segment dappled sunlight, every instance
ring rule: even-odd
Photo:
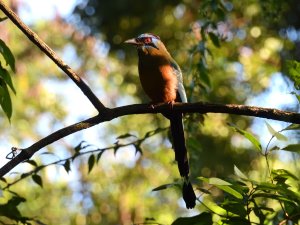
[[[33,224],[64,224],[68,225],[101,224],[140,225],[144,224],[175,225],[199,222],[203,224],[231,224],[232,220],[238,224],[291,224],[299,222],[299,126],[290,127],[290,123],[259,118],[224,113],[184,113],[184,129],[190,167],[189,177],[180,177],[172,143],[169,120],[160,114],[143,114],[122,116],[109,121],[104,108],[98,112],[89,99],[44,53],[22,34],[0,10],[0,39],[8,46],[15,58],[16,72],[11,67],[12,61],[4,57],[4,51],[0,41],[0,114],[0,131],[1,167],[10,161],[4,157],[11,152],[11,147],[19,148],[17,153],[60,129],[98,115],[106,121],[92,127],[80,125],[86,128],[57,141],[53,139],[27,161],[21,162],[0,181],[0,205],[4,210],[11,209],[8,215],[0,217],[0,223],[10,224],[14,222],[24,224],[18,216]],[[299,108],[299,59],[299,9],[294,6],[297,0],[279,1],[270,0],[245,2],[236,0],[228,1],[180,1],[176,0],[156,1],[91,1],[23,0],[10,3],[13,8],[25,23],[33,30],[66,62],[84,81],[99,100],[108,108],[151,102],[140,85],[137,50],[124,45],[124,41],[145,32],[157,34],[181,68],[188,101],[192,103],[199,102],[256,106],[298,112]],[[182,188],[187,180],[191,183],[198,199],[194,209],[188,211],[182,196]],[[10,119],[9,103],[2,100],[8,92],[11,99],[12,114]],[[294,59],[286,69],[286,59]],[[5,76],[3,71],[7,71],[13,83]],[[12,85],[17,90],[14,95]]]

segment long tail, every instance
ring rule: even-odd
[[[182,113],[171,113],[173,114],[167,116],[168,119],[169,117],[171,128],[171,133],[173,140],[173,146],[175,153],[175,160],[176,160],[178,164],[178,168],[181,176],[184,177],[184,182],[182,192],[183,198],[186,204],[186,208],[194,208],[195,206],[196,197],[192,186],[189,180],[189,165],[186,146],[185,143],[184,131],[182,119]]]

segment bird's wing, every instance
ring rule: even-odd
[[[174,60],[173,62],[172,60],[171,65],[173,69],[173,71],[177,78],[178,82],[177,86],[177,90],[181,100],[181,102],[186,103],[187,103],[187,99],[185,90],[183,85],[183,81],[182,74],[181,70],[177,63]]]

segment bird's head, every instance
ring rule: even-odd
[[[130,39],[125,41],[125,43],[130,44],[131,44],[137,47],[138,51],[143,53],[145,54],[156,55],[160,53],[161,52],[167,52],[167,51],[159,36],[153,34],[147,33],[143,34],[142,34],[135,38]]]

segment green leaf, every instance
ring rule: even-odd
[[[6,69],[5,69],[1,66],[1,62],[0,65],[0,77],[2,77],[4,81],[11,89],[14,93],[15,95],[16,93],[15,88],[14,88],[11,77]]]
[[[36,162],[33,160],[28,160],[24,162],[28,163],[33,166],[36,167],[38,166]]]
[[[7,65],[9,65],[13,72],[15,72],[15,59],[12,53],[8,47],[3,40],[0,39],[0,54],[2,54],[5,60]]]
[[[293,200],[282,196],[280,195],[269,193],[256,193],[251,196],[254,198],[267,198],[271,199],[276,200],[287,202],[289,202],[293,203]]]
[[[287,141],[288,139],[287,137],[280,133],[274,130],[272,126],[266,121],[265,122],[265,123],[267,127],[269,132],[279,140],[283,141]]]
[[[286,60],[283,67],[283,72],[294,82],[294,86],[298,91],[300,88],[300,63],[294,60]]]
[[[121,135],[115,138],[119,140],[120,139],[125,139],[129,137],[137,137],[135,135],[128,133]]]
[[[120,146],[117,145],[113,147],[114,154],[115,156],[118,150],[119,150]]]
[[[220,46],[220,41],[217,35],[212,32],[209,32],[208,34],[211,40],[214,45],[214,46],[219,48]]]
[[[297,99],[298,103],[300,104],[300,95],[299,95],[295,92],[291,92],[290,94],[294,95]]]
[[[171,225],[206,225],[213,224],[212,219],[212,214],[207,212],[204,212],[200,214],[192,217],[181,217],[176,219]]]
[[[7,17],[2,17],[1,19],[0,17],[0,22],[2,22],[6,20],[7,19],[9,18]]]
[[[74,148],[75,152],[78,153],[82,150],[86,148],[92,146],[88,144],[87,145],[86,141],[82,141],[75,147]]]
[[[92,153],[92,156],[91,154],[88,160],[88,173],[90,173],[93,168],[95,164],[95,157]]]
[[[228,186],[220,185],[215,185],[215,186],[231,195],[239,199],[243,199],[243,198],[242,194],[237,191],[234,189]]]
[[[97,163],[98,163],[104,151],[100,151],[97,156],[97,160],[96,158]]]
[[[202,192],[207,194],[211,194],[212,193],[208,190],[204,188],[198,187],[197,189]]]
[[[151,190],[154,191],[158,191],[166,189],[171,187],[178,186],[180,185],[177,183],[168,183],[170,184],[165,184],[157,187]]]
[[[204,60],[200,60],[198,64],[197,63],[197,68],[199,72],[200,78],[200,79],[202,83],[205,88],[210,88],[212,86],[211,83],[210,78],[209,76],[207,66],[206,68]]]
[[[292,152],[300,152],[300,144],[291,144],[289,145],[288,145],[281,149],[282,150]]]
[[[232,184],[219,178],[213,177],[208,179],[208,183],[214,185],[232,185]]]
[[[247,212],[244,206],[243,202],[238,202],[226,199],[221,203],[222,208],[223,208],[228,211],[240,216],[240,217],[244,218],[247,214]]]
[[[143,153],[142,149],[140,145],[141,144],[134,144],[135,150],[135,154],[140,153],[142,156]]]
[[[239,128],[233,124],[229,123],[227,124],[232,127],[235,131],[239,133],[249,140],[254,146],[256,149],[257,150],[261,153],[262,149],[261,145],[257,139],[250,133]]]
[[[41,176],[37,175],[38,174],[33,174],[32,177],[33,181],[37,184],[42,188],[43,188],[43,184]]]
[[[198,178],[208,183],[217,187],[218,188],[239,199],[243,199],[243,196],[239,192],[234,189],[230,187],[228,187],[232,185],[232,184],[219,178],[214,177],[210,178],[200,177]]]
[[[284,169],[278,169],[276,170],[272,170],[273,179],[276,180],[283,179],[281,178],[286,179],[287,179],[291,178],[295,180],[299,180],[297,176],[296,176],[289,171]]]
[[[69,173],[70,170],[71,172],[70,164],[70,160],[66,160],[64,164],[63,165],[67,173]]]
[[[6,204],[0,204],[0,216],[5,216],[7,217],[18,221],[18,220],[22,219],[22,216],[20,212],[17,207],[19,204],[26,201],[26,199],[18,196],[13,196],[11,199],[10,198]]]
[[[280,147],[276,146],[274,146],[268,151],[275,151],[280,150]]]
[[[256,189],[259,190],[265,191],[266,192],[273,191],[277,191],[278,188],[275,184],[263,182],[258,184],[257,185]]]
[[[145,134],[144,139],[145,139],[156,134],[166,130],[166,128],[160,128],[160,127],[156,129],[148,132]]]
[[[12,114],[12,104],[10,96],[6,83],[3,82],[0,77],[0,104],[4,112],[9,120],[10,121]]]
[[[198,177],[198,179],[205,181],[207,183],[208,183],[212,185],[232,185],[232,184],[219,178],[214,177],[210,178],[202,177]]]
[[[283,130],[287,131],[285,130],[300,130],[300,124],[290,124],[290,125],[283,129]]]
[[[235,164],[234,166],[234,171],[235,175],[241,178],[241,179],[248,180],[248,178],[244,173],[243,174]]]

